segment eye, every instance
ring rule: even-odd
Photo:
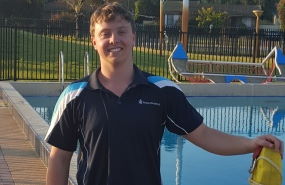
[[[123,35],[127,32],[124,30],[119,30],[118,33],[119,35]]]
[[[110,36],[110,33],[108,32],[101,32],[100,35],[101,38],[106,38]]]

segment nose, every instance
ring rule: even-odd
[[[111,44],[114,44],[119,42],[119,37],[116,33],[112,33],[109,41]]]

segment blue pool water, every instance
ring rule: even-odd
[[[206,152],[183,139],[165,130],[161,146],[161,168],[163,183],[165,185],[247,185],[249,175],[248,170],[251,163],[251,155],[227,156],[220,156]],[[204,117],[204,122],[211,127],[231,134],[249,137],[255,137],[264,134],[272,134],[285,141],[285,97],[187,97],[191,103]],[[56,103],[57,97],[25,97],[39,114],[48,122],[52,114],[53,107]],[[283,162],[283,177],[284,175],[284,160]],[[284,181],[282,185],[285,185]]]

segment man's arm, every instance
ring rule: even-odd
[[[47,185],[66,185],[68,184],[68,180],[70,163],[73,152],[66,151],[52,146],[48,164],[47,177]]]
[[[268,135],[260,136],[254,139],[250,139],[245,137],[230,135],[208,127],[204,124],[202,124],[192,132],[184,136],[188,140],[194,144],[212,153],[223,155],[233,155],[249,153],[253,152],[260,147],[265,147],[272,148],[278,151],[282,154],[283,145],[281,141],[272,135]]]

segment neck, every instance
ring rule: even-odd
[[[117,66],[104,63],[103,62],[103,66],[101,62],[101,70],[98,77],[103,86],[118,96],[121,96],[126,89],[132,81],[133,79],[133,63],[125,63],[121,65],[117,65]]]

